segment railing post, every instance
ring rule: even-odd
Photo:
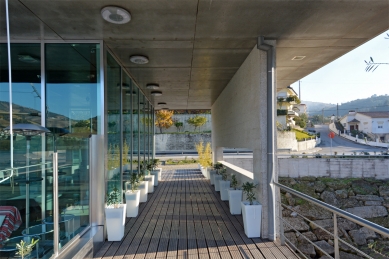
[[[279,207],[279,219],[280,225],[279,223],[280,239],[281,245],[284,246],[285,244],[284,229],[284,225],[282,211],[282,205],[280,200]],[[278,189],[278,198],[281,199],[281,192],[279,187],[275,187]]]
[[[54,240],[54,258],[58,257],[59,251],[59,213],[58,192],[58,153],[54,151],[53,156],[53,220]]]
[[[341,258],[339,256],[339,249],[338,234],[337,217],[337,216],[334,212],[333,216],[334,220],[334,243],[335,257],[333,258],[337,259]]]

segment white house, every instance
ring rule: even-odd
[[[365,112],[357,112],[352,110],[346,115],[341,118],[340,123],[342,124],[346,131],[351,131],[356,130],[361,131],[365,133],[372,134],[377,138],[384,142],[389,142],[389,111]]]
[[[288,126],[294,126],[296,122],[292,119],[296,116],[299,116],[300,109],[299,111],[298,107],[293,106],[298,104],[298,100],[297,94],[292,87],[289,86],[277,92],[277,121],[285,127]]]

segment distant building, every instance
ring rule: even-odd
[[[365,112],[357,112],[352,110],[340,119],[340,123],[342,124],[346,131],[351,131],[356,130],[361,131],[365,133],[374,135],[376,139],[377,138],[384,142],[389,142],[389,111]]]
[[[293,119],[294,117],[299,116],[300,112],[301,112],[298,106],[294,106],[298,104],[299,100],[297,94],[292,87],[289,86],[277,92],[277,122],[278,122],[285,127],[289,126],[293,127],[295,125],[295,121]]]

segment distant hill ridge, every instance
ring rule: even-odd
[[[350,109],[351,110],[368,112],[381,111],[389,111],[389,95],[382,95],[378,96],[376,95],[371,96],[371,97],[363,99],[359,99],[344,103],[340,104],[338,108],[339,117],[341,117],[348,113]],[[318,115],[322,115],[322,111],[324,114],[324,116],[330,116],[337,113],[337,108],[336,104],[325,103],[317,102],[303,101],[303,103],[307,105],[307,111],[310,116]]]

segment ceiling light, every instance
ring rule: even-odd
[[[23,62],[28,63],[39,63],[40,61],[40,59],[35,57],[33,57],[30,55],[26,55],[20,54],[19,56],[18,54],[18,59]]]
[[[158,102],[157,106],[158,105],[159,106],[166,105],[168,103],[164,102]]]
[[[161,96],[162,94],[162,92],[160,91],[153,91],[152,90],[151,95],[156,96]]]
[[[147,84],[146,87],[148,89],[159,89],[159,85],[158,84],[150,83],[151,84]]]
[[[126,93],[124,94],[131,96],[131,95],[135,95],[138,93],[135,91],[126,91]]]
[[[113,6],[107,6],[102,9],[101,12],[102,17],[107,21],[111,23],[118,24],[123,24],[127,23],[131,20],[131,16],[129,12],[126,10],[122,8]]]
[[[122,83],[122,89],[130,89],[130,88],[129,84],[125,83]],[[120,87],[120,83],[117,83],[117,87],[119,88]]]
[[[149,61],[148,57],[141,55],[134,55],[130,56],[130,61],[135,64],[147,64]]]
[[[166,108],[161,108],[161,110],[169,110],[169,108],[165,107]]]
[[[302,60],[307,56],[296,56],[291,59],[293,60]]]

